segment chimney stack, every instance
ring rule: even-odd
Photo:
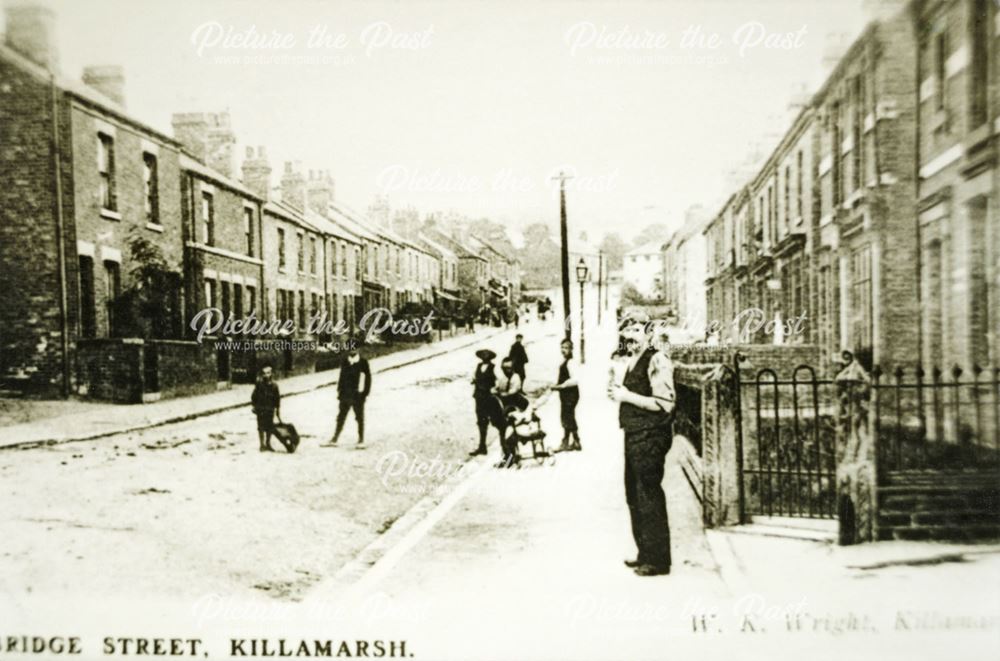
[[[271,169],[263,146],[258,146],[255,153],[254,148],[247,146],[246,155],[242,165],[243,184],[266,201],[270,200],[270,179]]]
[[[174,135],[194,157],[227,177],[232,177],[234,169],[234,160],[233,147],[235,143],[235,135],[231,129],[229,112],[216,113],[175,113],[172,117]]]
[[[801,82],[793,85],[788,103],[788,108],[789,112],[793,117],[810,105],[812,97],[809,91],[808,84]]]
[[[89,66],[84,68],[82,79],[86,85],[96,90],[122,107],[125,107],[124,92],[124,72],[122,67],[117,65],[106,65],[102,66]]]
[[[58,51],[55,39],[55,14],[51,9],[29,1],[9,4],[5,7],[6,29],[5,41],[7,46],[52,72],[58,72]]]
[[[837,66],[841,59],[846,53],[850,45],[850,35],[845,32],[829,32],[825,35],[824,46],[821,61],[824,72],[830,72]]]
[[[868,20],[883,21],[891,18],[905,8],[908,3],[904,0],[863,0],[862,5],[862,9]]]
[[[319,170],[315,171],[310,171],[310,177],[307,188],[307,192],[309,207],[321,214],[326,214],[329,205],[334,199],[334,183],[329,170]]]
[[[284,163],[284,170],[281,181],[282,202],[304,211],[305,193],[305,182],[297,164],[287,161]]]

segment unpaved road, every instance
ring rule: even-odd
[[[465,460],[476,439],[470,380],[475,361],[474,347],[374,376],[374,389],[367,408],[367,450],[354,450],[354,421],[350,418],[339,449],[320,448],[331,435],[336,410],[335,389],[329,388],[285,399],[282,417],[298,426],[304,440],[297,454],[258,453],[254,417],[248,407],[137,433],[48,447],[0,452],[0,591],[9,596],[75,594],[189,596],[214,592],[235,596],[265,594],[283,600],[297,600],[315,583],[331,575]],[[557,328],[523,327],[530,345],[529,390],[554,380],[558,358]],[[380,476],[377,466],[388,453],[445,467],[419,479]],[[512,331],[484,344],[505,356]]]

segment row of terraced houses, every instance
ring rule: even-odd
[[[1000,14],[993,0],[915,0],[898,12],[872,23],[849,48],[819,90],[811,97],[756,175],[732,194],[704,232],[707,245],[707,318],[723,321],[721,341],[818,345],[826,357],[851,349],[865,367],[898,365],[983,366],[1000,364],[1000,169],[997,162],[1000,106]],[[748,308],[759,308],[770,325],[730,323]],[[806,317],[797,334],[785,321]]]
[[[354,211],[334,196],[334,181],[327,170],[304,171],[289,162],[275,178],[264,147],[248,148],[237,173],[234,135],[228,113],[175,113],[170,136],[126,111],[121,67],[87,67],[80,83],[59,74],[53,12],[37,5],[22,4],[6,8],[6,33],[0,49],[0,185],[0,375],[6,388],[47,396],[85,395],[121,401],[140,401],[219,387],[251,376],[264,360],[286,374],[331,367],[336,357],[310,343],[239,352],[218,350],[213,342],[194,342],[189,320],[203,308],[219,308],[226,317],[293,320],[296,340],[332,340],[331,333],[309,333],[308,320],[319,315],[355,331],[365,312],[384,307],[396,313],[434,308],[450,328],[484,306],[515,306],[520,288],[520,267],[515,256],[459,231],[446,231],[430,222],[394,228],[389,219]],[[139,281],[156,294],[135,290]]]

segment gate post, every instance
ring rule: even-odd
[[[876,539],[877,512],[876,495],[875,437],[872,416],[872,381],[868,373],[845,350],[844,355],[846,365],[834,378],[837,403],[834,460],[836,464],[836,510],[839,522],[838,543],[844,546]]]
[[[719,365],[705,375],[702,400],[702,448],[704,472],[703,477],[704,482],[703,505],[704,523],[708,528],[742,523],[742,497],[741,452],[739,438],[741,431],[738,375],[729,365]]]

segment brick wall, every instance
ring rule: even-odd
[[[46,82],[0,56],[0,177],[3,181],[0,187],[0,281],[6,284],[0,289],[0,376],[14,376],[18,386],[45,396],[59,396],[62,385],[62,341],[54,170],[50,149],[52,138],[52,90]],[[64,235],[67,256],[75,255],[68,248],[75,243],[72,230],[72,181],[67,152],[62,154],[63,202],[66,231]],[[59,95],[61,144],[69,144],[68,123],[63,98]]]
[[[158,377],[158,391],[164,397],[170,397],[204,393],[216,390],[217,372],[215,351],[212,343],[198,344],[194,342],[153,340],[145,342],[144,351],[155,351],[157,355]]]
[[[76,354],[79,394],[95,399],[106,400],[122,403],[137,403],[142,401],[143,385],[142,360],[142,340],[110,338],[80,340]]]
[[[876,156],[882,181],[887,176],[896,181],[881,186],[871,212],[880,261],[879,286],[876,295],[877,332],[875,361],[885,367],[902,364],[912,365],[919,353],[919,307],[916,232],[915,134],[916,128],[916,46],[911,18],[904,12],[880,25],[879,44],[881,51],[874,72],[878,101],[894,105],[895,117],[876,122]]]
[[[76,357],[80,394],[89,398],[124,403],[138,403],[151,394],[166,397],[182,396],[216,391],[217,367],[214,344],[167,340],[144,340],[132,338],[81,339]]]

